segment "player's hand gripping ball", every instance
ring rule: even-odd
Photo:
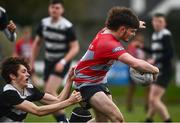
[[[143,86],[148,85],[152,83],[153,83],[154,79],[153,78],[153,74],[149,73],[142,73],[138,71],[133,68],[129,68],[131,69],[129,70],[131,79],[132,79],[136,84],[145,85]]]

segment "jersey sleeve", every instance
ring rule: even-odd
[[[8,24],[8,20],[7,16],[6,11],[4,8],[0,7],[0,30],[4,30],[7,26]]]
[[[121,46],[120,42],[110,41],[105,41],[107,42],[103,42],[99,43],[97,50],[99,56],[104,58],[109,59],[118,60],[119,56],[120,56],[124,53],[126,53],[126,51],[122,45]]]
[[[12,90],[8,90],[8,91],[3,92],[2,97],[1,95],[2,100],[4,103],[5,104],[11,106],[17,105],[22,103],[24,100],[25,99],[22,99],[16,91]]]
[[[69,29],[68,27],[67,33],[68,41],[71,42],[76,40],[76,36],[75,32],[74,27],[70,27]]]
[[[38,36],[42,37],[43,36],[42,32],[43,28],[42,22],[38,25],[37,30],[36,32]]]
[[[28,97],[27,100],[32,101],[37,101],[41,100],[44,96],[45,93],[44,93],[40,91],[35,87],[33,87],[32,90],[33,93],[32,96]]]
[[[162,38],[163,42],[162,40],[164,46],[163,55],[161,58],[157,59],[156,58],[156,62],[164,62],[172,59],[174,55],[174,50],[173,52],[174,47],[173,49],[172,39],[171,35],[166,35]]]

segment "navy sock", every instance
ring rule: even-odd
[[[65,114],[62,114],[58,115],[54,115],[55,118],[57,122],[67,122]]]
[[[172,122],[171,118],[168,118],[168,119],[163,122],[167,123]]]
[[[145,123],[152,123],[153,121],[153,119],[149,118],[148,117],[145,121]]]

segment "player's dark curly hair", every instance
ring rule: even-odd
[[[63,6],[64,2],[63,0],[50,0],[49,3],[50,4],[62,4]]]
[[[116,31],[120,26],[125,26],[137,29],[139,28],[139,20],[137,16],[131,11],[131,9],[123,7],[114,7],[110,9],[108,13],[108,16],[106,20],[105,24],[108,29]]]
[[[17,72],[19,69],[20,65],[24,65],[27,69],[29,72],[30,68],[30,67],[28,63],[27,59],[26,59],[22,57],[10,57],[8,58],[7,58],[2,62],[1,67],[1,75],[6,82],[6,83],[10,83],[11,81],[10,74],[15,74],[13,75],[17,76]]]

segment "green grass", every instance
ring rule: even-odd
[[[127,112],[125,105],[125,101],[127,93],[127,86],[117,87],[113,87],[115,86],[111,87],[110,88],[111,92],[113,96],[114,100],[119,108],[123,114],[125,118],[125,120],[131,122],[131,121],[136,122],[144,121],[146,114],[144,108],[143,99],[144,91],[145,87],[138,87],[134,98],[134,109],[131,113]],[[169,111],[172,117],[173,121],[180,122],[180,116],[179,118],[180,110],[180,99],[178,95],[179,93],[180,95],[180,88],[172,85],[167,89],[167,92],[164,98],[164,100],[167,105]],[[55,121],[52,115],[51,115],[40,117],[35,116],[29,113],[25,121],[26,122],[55,122]],[[68,108],[66,110],[67,117],[69,117],[74,106],[72,106]],[[154,119],[156,121],[161,121],[161,119],[159,117],[159,115],[156,115]]]
[[[146,114],[143,106],[138,104],[139,105],[135,105],[134,110],[131,112],[130,113],[128,112],[127,111],[124,104],[118,104],[119,109],[120,109],[124,116],[126,121],[129,122],[137,122],[144,121],[145,119]],[[35,116],[31,114],[28,114],[27,118],[26,118],[25,122],[55,122],[55,121],[52,115],[51,115],[40,117]],[[173,121],[179,122],[180,120],[179,113],[180,115],[179,105],[170,105],[169,103],[168,108],[168,109],[172,117]],[[69,117],[74,106],[72,106],[66,109],[67,115]],[[154,121],[161,121],[159,117],[159,115],[156,115],[154,119]]]

